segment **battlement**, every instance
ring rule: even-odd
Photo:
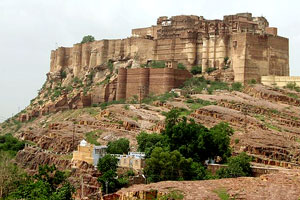
[[[209,20],[202,16],[188,15],[182,15],[170,17],[162,16],[157,19],[157,24],[150,27],[133,29],[131,37],[125,39],[109,40],[102,40],[84,44],[76,44],[71,48],[67,48],[61,47],[51,53],[51,65],[50,72],[57,72],[65,68],[72,68],[75,76],[83,74],[86,69],[98,66],[110,60],[116,61],[133,59],[141,64],[145,64],[150,60],[177,61],[175,62],[184,64],[189,70],[193,66],[197,65],[202,66],[203,73],[209,68],[214,68],[221,69],[228,66],[234,74],[234,81],[245,82],[252,79],[260,81],[261,76],[275,75],[276,76],[289,76],[289,43],[288,39],[277,35],[277,28],[273,27],[269,27],[269,23],[265,17],[253,17],[251,13],[239,13],[234,15],[227,15],[220,19]]]

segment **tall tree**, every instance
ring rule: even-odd
[[[107,151],[108,153],[113,154],[126,154],[128,153],[130,149],[129,144],[129,140],[125,138],[120,138],[120,139],[113,141],[109,142],[107,146],[108,146]]]

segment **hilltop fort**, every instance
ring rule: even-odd
[[[277,28],[273,27],[269,27],[269,23],[265,17],[253,17],[251,13],[240,13],[240,14],[224,16],[222,20],[208,20],[201,16],[187,15],[174,16],[170,18],[164,16],[157,19],[157,24],[150,27],[133,29],[131,37],[125,39],[107,40],[102,40],[84,44],[76,44],[70,48],[61,47],[51,53],[51,73],[64,68],[72,68],[76,77],[84,70],[98,66],[110,60],[115,61],[123,61],[134,59],[137,63],[144,64],[152,60],[176,61],[185,65],[189,69],[195,65],[201,65],[203,73],[209,68],[222,69],[225,65],[229,66],[234,76],[234,81],[244,83],[250,80],[254,79],[260,82],[262,76],[274,75],[277,76],[289,76],[289,39],[277,35]]]

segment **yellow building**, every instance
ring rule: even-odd
[[[92,144],[87,143],[85,140],[82,140],[78,146],[78,147],[77,151],[74,151],[72,160],[75,161],[84,161],[95,166],[97,166],[99,159],[99,158],[103,157],[106,153],[107,146],[96,146]]]

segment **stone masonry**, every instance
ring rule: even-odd
[[[70,48],[60,47],[56,50],[51,52],[51,67],[50,72],[56,72],[68,68],[73,70],[74,76],[78,76],[88,69],[96,67],[110,60],[116,61],[123,60],[134,59],[142,64],[152,60],[172,60],[185,65],[189,68],[195,65],[201,65],[204,72],[208,67],[221,69],[227,64],[233,70],[234,76],[234,80],[245,83],[249,80],[254,79],[261,82],[261,76],[267,76],[271,75],[280,76],[289,76],[289,43],[288,39],[277,35],[277,28],[269,27],[268,21],[263,17],[253,17],[251,13],[238,13],[240,14],[224,16],[222,20],[208,20],[201,16],[187,15],[174,16],[170,18],[166,17],[159,17],[156,25],[145,28],[133,29],[131,37],[125,39],[107,40],[103,40],[82,44],[76,44]],[[227,59],[227,63],[223,62]]]

